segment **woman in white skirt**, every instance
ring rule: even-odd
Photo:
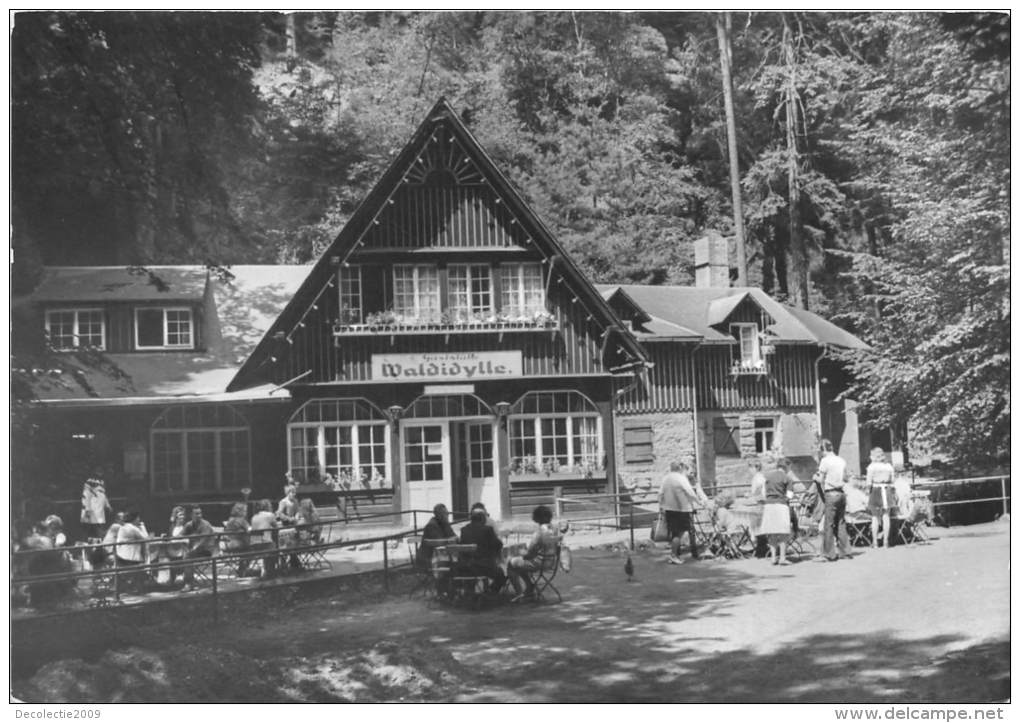
[[[868,508],[871,515],[872,547],[877,549],[879,525],[881,519],[884,542],[884,547],[888,548],[890,543],[891,521],[891,511],[896,505],[896,493],[893,485],[894,469],[886,460],[884,451],[877,446],[871,450],[870,457],[871,461],[866,470],[866,486],[869,490]]]
[[[787,543],[791,534],[790,511],[788,494],[792,481],[788,471],[789,463],[785,458],[777,460],[766,458],[765,465],[765,497],[760,534],[767,536],[774,565],[788,565],[786,558]]]

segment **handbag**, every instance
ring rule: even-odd
[[[666,542],[669,538],[664,512],[660,511],[652,525],[650,533],[650,537],[653,542]]]

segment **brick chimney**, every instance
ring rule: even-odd
[[[695,286],[699,288],[726,287],[730,286],[728,254],[728,241],[716,231],[708,230],[705,236],[694,241],[695,268]]]

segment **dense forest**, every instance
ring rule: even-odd
[[[853,392],[874,422],[893,426],[965,463],[1003,459],[1009,453],[1009,90],[1010,24],[1006,13],[596,13],[582,12],[363,13],[29,12],[15,14],[12,36],[12,215],[15,292],[30,290],[42,264],[270,263],[311,261],[331,241],[427,110],[444,96],[578,262],[599,282],[690,283],[693,240],[712,227],[733,235],[737,207],[746,239],[747,279],[783,300],[822,313],[869,341],[875,351],[845,358],[859,380]],[[730,69],[741,203],[731,194],[723,58]]]

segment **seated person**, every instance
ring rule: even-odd
[[[321,522],[313,502],[310,498],[304,498],[299,501],[298,511],[296,517],[296,524],[303,526],[311,525],[311,527],[304,527],[298,531],[298,542],[301,544],[315,544],[321,541],[321,526],[317,524]]]
[[[44,521],[34,525],[31,533],[24,539],[22,549],[31,552],[27,556],[27,573],[32,576],[57,574],[71,571],[71,565],[66,553],[56,547],[50,534],[50,526]],[[76,582],[59,580],[33,583],[27,586],[32,607],[47,607],[56,603],[70,591]]]
[[[119,531],[124,522],[125,512],[117,512],[112,523],[107,530],[100,547],[93,548],[91,555],[90,561],[94,568],[100,567],[105,564],[111,564],[115,553],[115,549]]]
[[[227,553],[238,553],[247,551],[250,547],[250,524],[246,518],[247,507],[245,503],[239,502],[232,506],[230,516],[224,523],[223,551]],[[247,573],[250,561],[246,559],[241,559],[238,565],[238,575],[243,576]]]
[[[482,502],[476,502],[471,507],[469,515],[479,509],[485,516],[485,525],[498,532],[495,521],[489,516],[486,508]]]
[[[256,511],[252,518],[250,526],[250,545],[252,550],[273,550],[277,546],[273,536],[273,532],[278,526],[277,518],[272,511],[272,502],[268,499],[264,499],[255,504]],[[275,572],[276,555],[268,555],[262,559],[263,565],[261,577],[266,578],[272,577]]]
[[[849,484],[845,485],[846,503],[846,510],[845,514],[848,516],[859,515],[868,511],[868,493],[862,488],[863,482],[859,479],[855,479]]]
[[[63,526],[62,519],[56,515],[49,515],[44,521],[46,533],[51,539],[55,547],[63,547],[67,545],[67,538],[63,531]]]
[[[513,557],[509,560],[508,567],[509,578],[517,594],[515,600],[534,597],[534,583],[533,574],[543,569],[551,569],[555,562],[555,553],[560,541],[557,532],[551,527],[552,511],[546,505],[539,505],[533,512],[532,519],[539,526],[531,538],[523,555]]]
[[[139,519],[138,513],[134,511],[127,511],[124,516],[124,520],[117,532],[116,557],[118,566],[126,566],[139,565],[146,561],[145,542],[149,537],[144,525]]]
[[[184,527],[184,535],[189,537],[186,559],[190,560],[198,558],[211,557],[215,554],[217,543],[215,530],[203,517],[202,509],[196,505],[192,510],[191,521]],[[191,590],[194,586],[194,566],[189,565],[185,568],[184,575],[185,585],[183,591]]]
[[[426,541],[453,543],[457,541],[457,537],[450,524],[448,508],[441,503],[432,508],[434,515],[426,525],[423,531],[423,542],[419,550],[419,559],[428,563],[431,559],[436,544],[429,545]]]
[[[124,516],[124,521],[117,533],[115,549],[116,563],[118,568],[130,568],[140,566],[147,561],[146,542],[149,538],[149,534],[136,511],[128,511]],[[139,590],[144,587],[147,574],[143,571],[137,574],[121,575],[121,579],[127,587]]]
[[[487,518],[484,508],[474,507],[470,513],[470,522],[461,529],[460,540],[461,544],[472,544],[477,546],[477,552],[467,558],[462,557],[458,570],[470,575],[483,575],[490,579],[490,591],[499,592],[506,582],[506,576],[500,564],[503,544],[491,526],[486,524]]]
[[[294,485],[289,485],[285,487],[285,496],[279,503],[276,515],[279,522],[283,525],[291,525],[296,523],[298,513],[299,505],[297,497],[297,487]]]

